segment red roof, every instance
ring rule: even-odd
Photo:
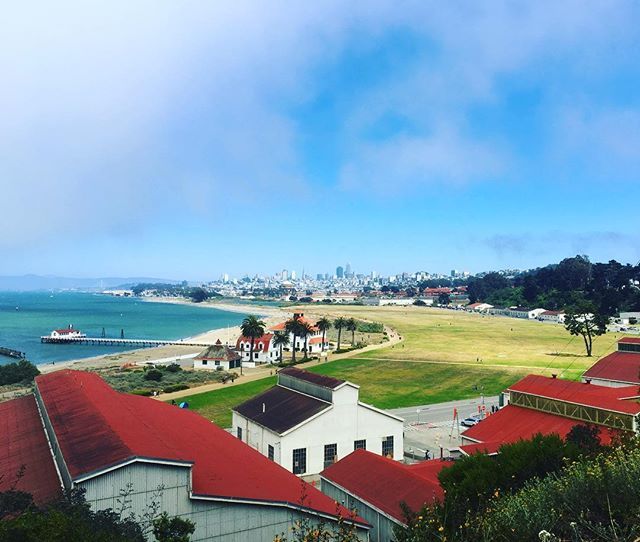
[[[36,383],[41,393],[64,457],[72,478],[77,479],[134,458],[158,459],[192,465],[192,495],[277,503],[300,507],[301,492],[306,492],[305,508],[334,517],[336,513],[335,502],[285,469],[196,413],[148,398],[116,392],[94,373],[67,370],[37,376]],[[340,513],[349,514],[344,508],[340,508]]]
[[[62,334],[79,333],[79,330],[71,328],[66,328],[64,329],[58,329],[54,331],[58,333],[58,334]]]
[[[640,338],[636,337],[623,337],[617,342],[620,343],[636,343],[636,344],[640,343]]]
[[[476,425],[468,429],[463,433],[464,437],[483,443],[490,453],[497,450],[501,444],[515,442],[529,439],[539,433],[545,435],[556,434],[563,438],[567,435],[574,426],[582,424],[582,422],[564,417],[513,405],[509,405],[489,416]],[[614,431],[602,426],[598,426],[600,430],[600,439],[603,444],[609,444]],[[462,448],[464,452],[471,453],[475,451],[481,451],[480,447],[466,449]]]
[[[617,351],[602,358],[597,362],[583,374],[583,378],[594,378],[632,384],[640,384],[640,354],[631,352]]]
[[[0,492],[10,490],[15,483],[15,489],[31,493],[36,504],[44,504],[53,500],[62,495],[61,486],[36,404],[34,395],[23,397],[0,403]],[[16,476],[24,465],[24,475],[16,482]]]
[[[504,443],[498,442],[484,442],[480,443],[467,444],[460,446],[460,450],[467,455],[472,455],[478,453],[489,455],[496,455],[500,447]]]
[[[314,338],[310,338],[308,342],[310,344],[321,344],[323,341],[322,337],[312,337]]]
[[[294,317],[298,322],[302,323],[306,323],[312,326],[314,331],[318,331],[318,329],[315,322],[309,320],[302,315],[298,315],[297,318],[295,315]],[[269,328],[270,331],[284,331],[286,327],[286,321],[277,324]]]
[[[624,400],[640,396],[638,386],[612,387],[595,385],[534,375],[529,375],[510,387],[508,391],[516,391],[542,397],[555,399],[571,403],[600,408],[622,413],[635,414],[640,413],[640,403],[632,400]]]
[[[254,352],[268,351],[271,341],[273,337],[273,334],[267,333],[261,337],[253,340],[254,344]],[[237,341],[236,347],[239,351],[241,348],[241,343],[251,343],[251,338],[243,336],[240,336]]]
[[[437,459],[424,462],[414,466],[409,466],[362,449],[358,449],[323,471],[321,476],[345,489],[349,492],[404,524],[404,517],[399,503],[404,502],[414,511],[418,511],[426,504],[443,498],[444,494],[437,477],[439,472],[451,463]]]

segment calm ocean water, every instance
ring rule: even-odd
[[[90,336],[101,337],[103,327],[107,337],[119,337],[122,328],[126,338],[178,339],[213,329],[238,325],[246,315],[214,309],[184,305],[146,302],[133,298],[119,298],[96,294],[72,292],[0,292],[0,346],[11,348],[25,352],[29,360],[35,363],[43,363],[87,357],[132,349],[131,347],[110,347],[100,346],[40,344],[40,336],[49,334],[53,329],[66,327],[70,324]],[[0,365],[14,360],[0,356]]]

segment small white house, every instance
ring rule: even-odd
[[[50,334],[50,338],[66,339],[70,339],[85,338],[86,334],[82,333],[81,331],[74,328],[70,326],[69,328],[53,330]]]
[[[538,315],[538,319],[541,321],[546,321],[563,324],[565,319],[565,315],[564,311],[556,311],[548,310],[543,312]]]
[[[403,419],[359,401],[359,386],[350,382],[312,373],[295,368],[288,368],[279,371],[277,385],[263,393],[233,408],[233,434],[238,438],[293,473],[300,475],[311,475],[319,473],[327,467],[357,449],[363,449],[398,460],[403,459]]]
[[[201,370],[222,370],[229,371],[230,369],[239,368],[241,364],[241,357],[236,351],[225,345],[218,339],[216,343],[205,350],[194,358],[194,369]]]
[[[477,312],[485,312],[489,310],[494,308],[494,306],[487,303],[484,303],[479,302],[471,304],[470,304],[466,306],[466,309],[470,311]]]
[[[276,363],[279,359],[279,349],[273,344],[274,334],[269,333],[265,333],[262,337],[253,339],[253,358],[251,358],[251,338],[242,336],[238,338],[236,345],[236,351],[240,354],[243,367],[247,367],[252,368],[259,364]]]
[[[629,325],[629,324],[634,325],[640,322],[640,312],[620,312],[620,320],[622,324]]]

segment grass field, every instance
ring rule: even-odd
[[[311,371],[349,380],[360,385],[360,399],[383,409],[433,403],[478,396],[480,386],[486,395],[496,394],[525,375],[531,373],[545,374],[558,373],[561,377],[575,379],[600,356],[614,350],[618,335],[608,334],[594,341],[594,357],[586,358],[581,338],[569,336],[563,326],[499,317],[492,317],[453,311],[420,307],[403,307],[313,306],[313,314],[341,315],[382,322],[398,331],[404,339],[402,343],[367,352],[355,351],[351,357],[312,366]],[[230,426],[232,407],[275,384],[275,376],[265,379],[188,397],[191,407],[223,427]]]
[[[502,317],[485,316],[458,311],[420,307],[323,307],[314,307],[314,313],[325,314],[334,317],[338,315],[381,321],[398,331],[404,339],[401,345],[354,355],[362,359],[399,360],[473,364],[481,364],[476,360],[480,359],[485,367],[494,366],[520,369],[543,374],[563,372],[563,377],[576,378],[599,357],[614,350],[616,339],[623,335],[608,334],[594,340],[594,354],[592,358],[586,357],[581,337],[573,337],[560,325]]]

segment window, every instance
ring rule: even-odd
[[[305,447],[301,449],[293,449],[293,474],[304,474],[306,471],[306,453],[307,451]]]
[[[242,440],[242,429],[241,427],[237,427],[237,438],[241,440]]]
[[[268,458],[273,461],[274,459],[274,448],[272,445],[268,445]]]
[[[254,352],[254,359],[258,359],[259,352],[258,354],[258,352]]]
[[[206,360],[202,360],[202,365],[208,365],[208,361]]]
[[[337,460],[337,444],[328,444],[324,446],[324,468],[326,468],[332,464]]]
[[[385,456],[389,456],[393,457],[394,451],[394,437],[392,436],[388,436],[382,440],[382,455]]]
[[[363,440],[358,440],[354,441],[354,450],[361,449],[367,450],[366,449],[366,439],[361,439]]]

